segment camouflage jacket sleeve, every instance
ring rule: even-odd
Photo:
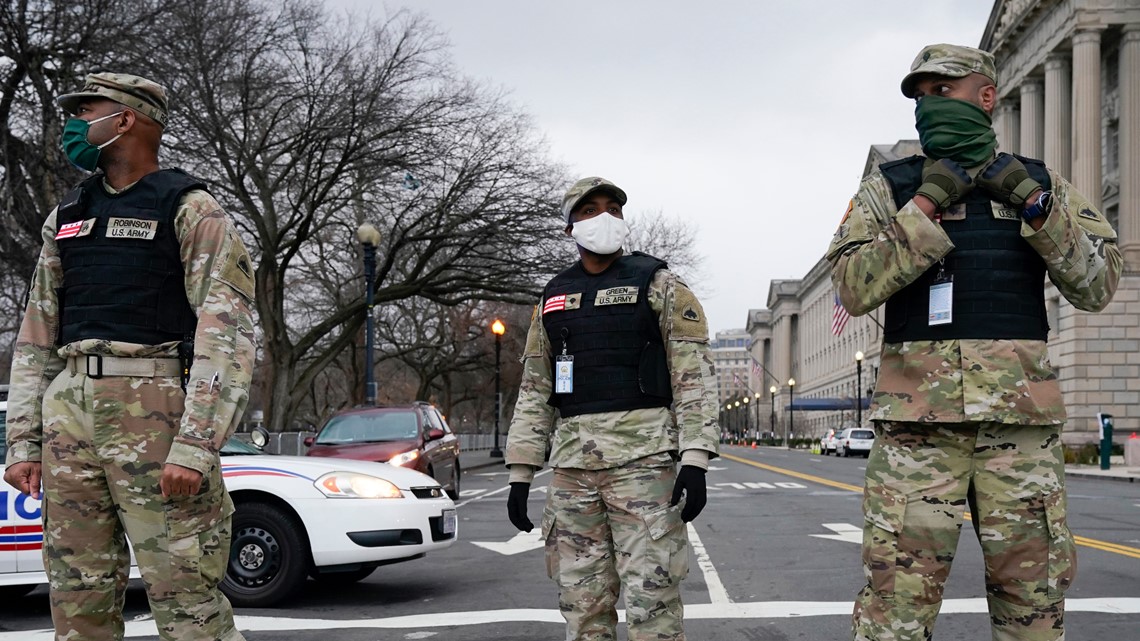
[[[717,392],[714,366],[710,349],[707,322],[702,306],[687,285],[671,272],[662,269],[656,276],[650,290],[650,305],[659,315],[662,335],[666,340],[666,355],[671,378],[674,414],[678,431],[678,446],[680,451],[700,450],[708,453],[709,459],[718,456],[719,437]]]
[[[26,461],[41,461],[43,395],[48,385],[65,366],[65,361],[58,355],[55,345],[58,326],[58,310],[56,290],[62,282],[62,270],[55,240],[57,214],[53,211],[48,217],[41,230],[43,243],[32,279],[24,315],[14,349],[7,412],[7,435],[8,449],[5,465]]]
[[[842,304],[853,315],[863,315],[875,309],[896,293],[914,281],[932,265],[947,255],[954,246],[940,226],[932,221],[911,201],[900,210],[896,207],[889,187],[881,173],[876,170],[862,182],[834,236],[826,257],[832,267],[832,281]]]
[[[535,468],[543,467],[557,411],[548,402],[553,390],[552,374],[550,362],[550,347],[540,315],[536,307],[528,333],[522,361],[524,366],[520,388],[507,438],[505,462],[508,466],[525,465]]]
[[[1100,311],[1109,304],[1116,290],[1123,266],[1123,259],[1117,243],[1117,235],[1103,215],[1079,192],[1061,176],[1050,170],[1053,186],[1053,202],[1051,210],[1040,230],[1035,231],[1026,223],[1022,222],[1022,236],[1044,258],[1050,278],[1064,297],[1077,308],[1086,311]]]
[[[253,296],[252,262],[232,223],[215,200],[204,191],[192,191],[185,196],[175,219],[175,226],[180,242],[187,297],[198,318],[194,339],[194,353],[181,427],[168,456],[167,462],[207,473],[217,461],[217,452],[232,434],[246,407],[255,353],[252,315],[250,309]]]

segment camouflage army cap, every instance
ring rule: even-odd
[[[135,75],[110,73],[97,73],[87,75],[84,88],[79,92],[59,96],[56,101],[63,110],[70,114],[74,115],[81,101],[94,98],[103,98],[112,100],[136,110],[155,120],[161,126],[165,126],[168,110],[167,94],[164,87],[152,81]]]
[[[586,177],[575,182],[566,193],[563,198],[561,210],[565,222],[569,223],[571,213],[578,203],[594,192],[602,190],[609,191],[614,195],[619,203],[624,206],[627,201],[627,197],[624,191],[608,180],[598,177]]]
[[[989,78],[997,85],[997,73],[993,53],[965,46],[946,44],[936,44],[925,46],[912,63],[910,73],[905,76],[901,84],[902,93],[908,98],[914,98],[914,86],[920,74],[932,74],[956,78],[960,78],[976,72]]]

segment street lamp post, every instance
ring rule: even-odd
[[[761,396],[759,392],[755,392],[753,401],[755,410],[755,427],[754,438],[758,436],[760,421],[759,415],[760,397]]]
[[[863,351],[857,351],[855,357],[857,368],[857,381],[855,398],[856,404],[856,427],[862,427],[861,420],[862,392],[861,375],[862,363],[864,356]]]
[[[794,433],[794,396],[795,378],[789,378],[788,383],[790,392],[789,405],[789,413],[788,430],[786,430],[785,438],[785,442],[788,449],[791,449],[790,439]]]
[[[495,412],[494,435],[494,446],[490,453],[490,457],[495,458],[503,458],[503,453],[500,448],[501,393],[500,389],[501,373],[500,361],[501,351],[501,339],[505,331],[505,325],[497,318],[492,324],[491,328],[495,338]]]
[[[778,389],[774,384],[770,388],[770,402],[771,418],[771,431],[773,440],[775,436],[776,421],[776,417],[774,401]]]
[[[735,417],[736,428],[736,432],[739,433],[740,421],[739,412],[733,412],[733,416]],[[733,403],[733,408],[736,409],[740,407],[740,401],[738,400]]]
[[[750,401],[750,397],[744,396],[742,400],[744,404],[743,411],[744,416],[743,427],[743,434],[746,438],[748,432],[751,428],[750,421],[750,414],[748,411],[748,405]]]
[[[372,406],[376,405],[377,392],[373,369],[374,338],[373,321],[373,306],[374,284],[376,261],[376,249],[381,239],[381,233],[371,223],[362,223],[357,230],[357,238],[362,244],[364,252],[364,275],[366,283],[366,335],[365,358],[365,404]]]

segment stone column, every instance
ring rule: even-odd
[[[1054,53],[1047,57],[1045,64],[1045,85],[1044,152],[1043,159],[1048,166],[1067,178],[1071,178],[1072,140],[1072,122],[1071,69],[1069,55]]]
[[[1118,232],[1128,271],[1140,271],[1140,24],[1133,23],[1124,27],[1120,47],[1120,86],[1119,143],[1120,163],[1119,228]]]
[[[1101,48],[1101,30],[1080,30],[1073,36],[1073,102],[1072,127],[1073,133],[1072,184],[1099,209],[1102,195],[1102,154],[1101,147],[1102,123]]]
[[[1038,159],[1042,159],[1044,152],[1044,98],[1043,85],[1039,79],[1028,79],[1021,86],[1021,103],[1020,154],[1027,157]]]
[[[1010,153],[1020,153],[1020,127],[1019,114],[1011,98],[1007,97],[1003,102],[998,105],[995,130],[998,136],[998,151]]]
[[[782,387],[786,387],[787,380],[791,377],[792,369],[792,314],[783,316],[780,320],[778,330],[776,350],[778,362],[778,369]]]

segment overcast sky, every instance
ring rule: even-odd
[[[552,155],[579,176],[602,175],[628,193],[627,214],[660,211],[696,220],[706,279],[698,289],[710,323],[710,332],[744,327],[748,308],[764,308],[771,279],[801,278],[822,255],[859,181],[869,146],[915,137],[912,103],[897,88],[915,55],[926,44],[944,42],[977,46],[994,2],[987,0],[687,0],[387,0],[388,9],[407,8],[426,14],[449,39],[457,66],[465,74],[505,89],[547,137]],[[381,12],[372,0],[327,0],[355,12]]]

